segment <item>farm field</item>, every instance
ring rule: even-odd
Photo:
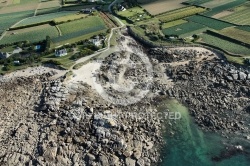
[[[212,0],[189,0],[184,2],[186,3],[184,4],[195,5],[200,5],[206,3],[206,2],[210,2]]]
[[[0,14],[0,31],[6,30],[7,29],[11,26],[15,24],[17,22],[25,18],[29,17],[33,15],[33,11],[26,11],[22,12],[17,12],[9,14]]]
[[[76,41],[82,38],[88,38],[94,35],[94,34],[98,34],[107,30],[105,24],[100,17],[95,16],[91,16],[83,19],[60,24],[58,26],[62,33],[62,36],[57,37],[52,39],[52,42],[57,44],[60,43],[64,43],[67,41]]]
[[[241,11],[234,12],[234,13],[225,17],[221,18],[222,20],[230,22],[235,24],[242,25],[250,25],[250,5],[249,8],[245,9]]]
[[[60,17],[70,15],[76,12],[66,11],[68,12],[64,11],[66,12],[61,12],[48,14],[39,16],[32,17],[25,20],[16,25],[15,27],[23,26],[31,24],[33,24],[41,22],[50,21],[58,17]]]
[[[181,3],[187,1],[185,0],[158,0],[151,2],[153,1],[143,0],[139,0],[138,2],[142,4],[141,6],[148,11],[151,15],[155,15],[166,12],[177,9],[184,7],[185,5],[181,4]]]
[[[249,55],[250,53],[250,48],[248,48],[244,46],[228,41],[212,35],[207,34],[203,34],[202,36],[201,34],[202,40],[202,41],[208,44],[213,46],[218,47],[231,53],[238,54]]]
[[[220,6],[212,8],[211,11],[209,11],[205,13],[204,14],[204,15],[209,16],[213,16],[223,11],[231,9],[243,4],[248,1],[246,0],[236,0],[231,2],[230,2]]]
[[[89,28],[100,27],[103,29],[105,29],[106,28],[104,23],[100,17],[95,16],[91,16],[83,19],[70,22],[58,25],[63,35],[68,34],[79,31]]]
[[[25,41],[27,40],[31,42],[37,42],[43,40],[45,40],[46,36],[50,36],[51,38],[56,37],[59,35],[57,29],[54,27],[47,24],[47,25],[38,26],[29,28],[22,29],[10,31],[7,34],[1,41],[0,39],[0,44],[12,43],[21,41]]]
[[[125,17],[133,22],[145,20],[151,18],[144,10],[143,8],[137,7],[132,7],[134,8],[130,8],[124,11],[117,12],[119,13],[117,14],[123,17]]]
[[[171,27],[182,24],[188,22],[185,20],[179,19],[181,20],[177,20],[165,23],[162,25],[162,29],[170,28]]]
[[[206,11],[206,9],[198,7],[190,6],[192,7],[187,7],[172,11],[159,15],[156,17],[162,22],[168,22],[184,18],[189,16],[193,16],[192,15]]]
[[[250,44],[250,32],[245,31],[243,30],[237,29],[233,27],[234,28],[227,28],[220,31],[219,32],[223,35],[227,36],[240,41]]]
[[[53,20],[57,23],[64,22],[72,20],[80,19],[89,16],[86,14],[70,14],[72,15],[68,15],[61,17],[56,18]]]
[[[187,37],[186,35],[198,30],[199,30],[203,31],[206,27],[206,26],[199,24],[191,22],[186,22],[188,23],[184,23],[179,25],[164,29],[162,31],[165,35],[172,36],[172,35],[182,37]],[[191,35],[193,35],[192,33]]]
[[[238,26],[240,27],[235,27],[238,29],[250,32],[250,26]]]
[[[34,12],[37,7],[39,2],[39,0],[20,0],[20,3],[6,6],[0,9],[0,14],[10,13],[19,12],[33,10]]]
[[[187,20],[197,23],[204,25],[208,27],[216,30],[220,30],[228,27],[234,26],[233,24],[227,23],[216,19],[210,18],[204,16],[198,15],[194,15],[196,16],[192,16],[187,19]]]
[[[203,7],[209,8],[213,8],[227,4],[236,0],[211,0],[207,2],[202,4]]]
[[[36,15],[36,16],[45,14],[49,14],[54,13],[59,11],[60,7],[52,7],[54,8],[49,8],[41,9],[37,10]]]
[[[54,0],[50,1],[47,1],[41,2],[39,6],[38,7],[38,11],[40,9],[44,9],[58,7],[60,6],[60,1],[58,0]]]

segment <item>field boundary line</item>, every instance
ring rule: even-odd
[[[55,26],[56,28],[59,33],[59,36],[62,36],[62,33],[60,29],[56,24]]]

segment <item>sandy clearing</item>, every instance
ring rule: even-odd
[[[96,70],[97,70],[101,67],[101,63],[96,61],[91,61],[93,62],[90,62],[83,66],[79,69],[77,70],[73,70],[73,72],[74,76],[67,82],[72,83],[81,82],[81,81],[86,83],[92,87],[92,88],[96,88],[94,86],[94,82],[95,76],[94,74]]]

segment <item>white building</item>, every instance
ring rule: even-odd
[[[63,49],[59,50],[55,50],[55,56],[57,57],[61,57],[67,55],[67,50],[66,49]]]

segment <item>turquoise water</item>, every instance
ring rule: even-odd
[[[212,157],[219,156],[221,152],[225,152],[225,148],[229,145],[246,145],[242,142],[238,142],[240,141],[235,138],[227,139],[221,137],[219,134],[206,132],[201,131],[198,127],[193,121],[189,114],[187,108],[180,104],[175,100],[169,100],[159,107],[159,110],[163,111],[167,108],[171,111],[176,111],[180,112],[182,116],[180,120],[170,120],[168,121],[164,130],[164,138],[166,142],[166,146],[163,148],[162,153],[163,161],[158,165],[165,166],[250,166],[250,155],[242,154],[236,154],[230,158],[224,159],[220,161],[212,161]]]

